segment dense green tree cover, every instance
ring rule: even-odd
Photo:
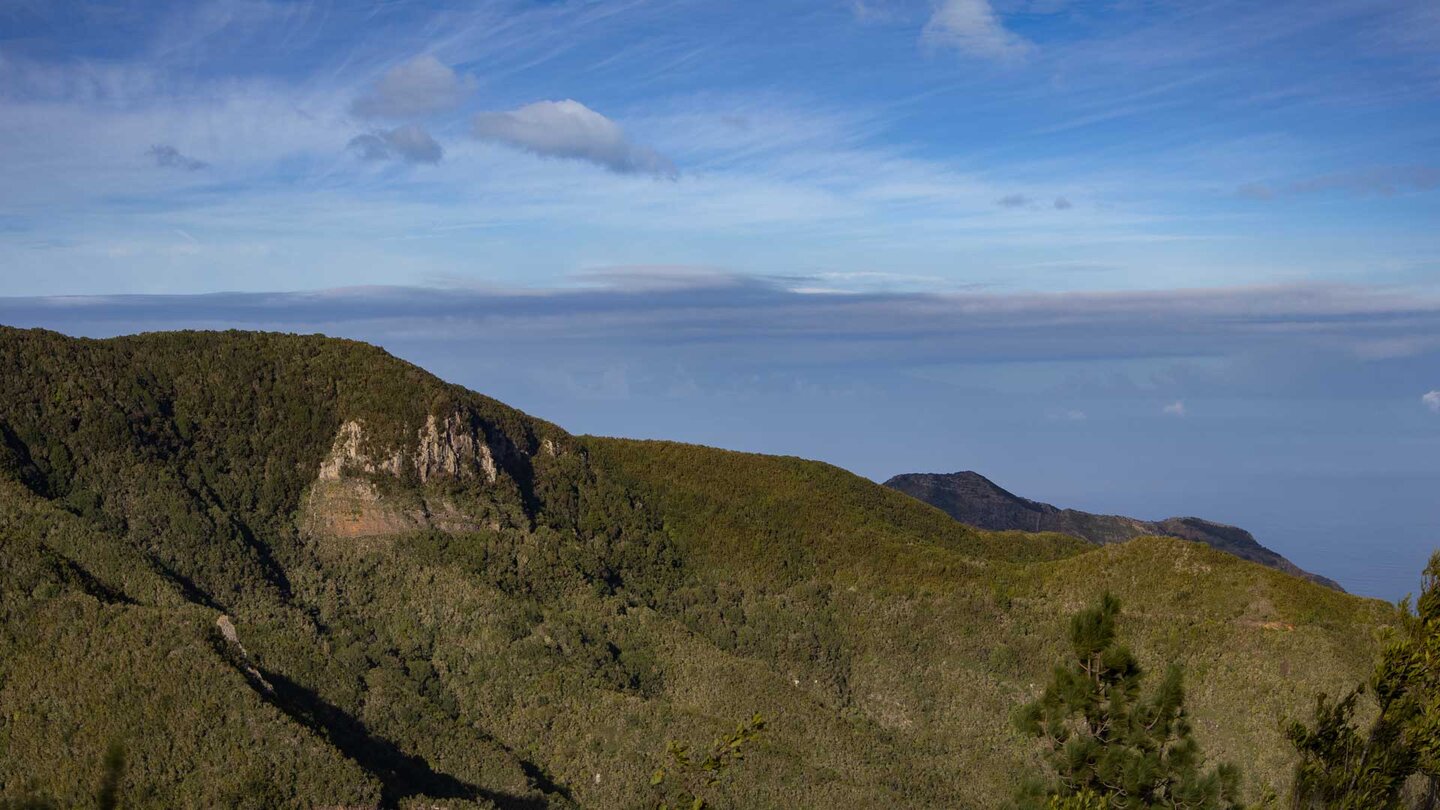
[[[1368,681],[1334,702],[1322,694],[1317,698],[1313,725],[1291,722],[1286,733],[1300,754],[1293,790],[1294,807],[1345,810],[1440,807],[1440,551],[1431,558],[1423,577],[1422,592],[1413,612],[1403,605],[1400,627],[1382,648],[1376,668]],[[1369,696],[1374,704],[1374,716],[1366,729],[1358,726],[1353,716],[1361,696]]]
[[[1044,740],[1056,777],[1051,784],[1038,783],[1028,786],[1021,805],[1046,808],[1054,797],[1084,806],[1098,800],[1102,807],[1135,809],[1148,808],[1238,808],[1239,771],[1227,764],[1206,772],[1203,757],[1185,713],[1181,669],[1172,663],[1151,696],[1141,696],[1142,669],[1133,654],[1118,641],[1119,600],[1107,592],[1098,605],[1073,616],[1069,635],[1074,654],[1065,665],[1057,666],[1042,696],[1017,712],[1017,725],[1025,734]]]
[[[1186,705],[1207,752],[1246,762],[1252,789],[1287,778],[1293,767],[1276,720],[1362,676],[1389,610],[1178,541],[1148,540],[1096,550],[1068,538],[971,531],[916,501],[824,464],[669,444],[581,438],[437,379],[370,346],[316,337],[235,333],[170,333],[97,341],[0,328],[0,752],[0,797],[48,796],[63,807],[93,803],[107,746],[121,740],[127,751],[119,791],[126,807],[368,806],[635,807],[655,800],[647,781],[666,761],[661,742],[723,736],[739,713],[762,712],[770,725],[724,793],[733,807],[987,807],[1008,797],[1039,754],[1006,723],[1010,705],[1035,696],[1069,614],[1107,588],[1140,608],[1126,616],[1126,633],[1140,662],[1183,661],[1195,679]],[[420,476],[420,435],[430,419],[453,420],[492,450],[495,474]],[[350,464],[333,483],[354,497],[325,501],[317,477],[349,422],[364,426],[357,453],[398,463],[381,471]],[[349,534],[321,529],[350,521]]]

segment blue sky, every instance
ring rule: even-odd
[[[0,1],[0,321],[96,335],[181,326],[272,328],[366,337],[453,379],[581,431],[674,438],[827,459],[877,479],[902,471],[976,468],[1022,494],[1078,507],[1156,517],[1185,512],[1240,523],[1298,562],[1376,596],[1402,595],[1440,531],[1440,266],[1440,7],[1431,0],[1270,0],[1266,2],[1018,0],[699,2],[316,2],[84,3]]]

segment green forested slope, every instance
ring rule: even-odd
[[[1180,541],[1156,539],[1097,549],[1062,536],[977,532],[914,500],[824,464],[670,444],[575,437],[358,343],[313,337],[224,333],[155,334],[99,342],[0,328],[0,751],[0,797],[48,796],[68,807],[90,795],[107,745],[124,744],[126,806],[643,806],[667,739],[702,742],[758,710],[771,729],[726,792],[733,807],[997,806],[1037,754],[1009,725],[1010,709],[1032,695],[1063,646],[1065,616],[1108,587],[1127,600],[1126,632],[1144,663],[1187,662],[1200,739],[1213,754],[1243,762],[1254,785],[1282,782],[1289,759],[1277,725],[1323,687],[1333,692],[1362,676],[1388,609]]]

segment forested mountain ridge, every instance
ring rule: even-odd
[[[742,776],[726,787],[732,807],[989,807],[1003,802],[1039,753],[1009,725],[1010,709],[1032,696],[1062,645],[1068,613],[1108,588],[1134,606],[1124,627],[1144,665],[1179,659],[1201,676],[1191,696],[1199,735],[1213,755],[1246,762],[1252,790],[1284,781],[1290,765],[1278,722],[1363,676],[1390,609],[1187,543],[1157,538],[1098,548],[1068,537],[974,530],[925,505],[826,464],[666,443],[577,437],[361,344],[319,337],[242,333],[166,333],[96,341],[0,327],[0,751],[0,797],[48,796],[66,806],[85,803],[111,743],[124,746],[126,807],[366,806],[633,807],[651,802],[649,779],[670,740],[701,742],[757,711],[772,721]]]
[[[976,472],[962,471],[948,474],[916,473],[897,475],[884,482],[885,486],[898,490],[938,508],[965,524],[985,529],[1057,532],[1102,544],[1123,542],[1146,536],[1168,536],[1199,542],[1241,558],[1298,576],[1338,590],[1344,589],[1334,580],[1302,570],[1285,557],[1262,545],[1247,530],[1194,517],[1171,517],[1156,522],[1118,515],[1104,515],[1057,507],[1013,494]]]

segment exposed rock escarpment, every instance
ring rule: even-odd
[[[458,412],[440,418],[432,414],[415,434],[413,447],[379,447],[362,420],[352,419],[341,424],[304,503],[301,526],[313,534],[348,537],[394,534],[431,528],[456,532],[499,527],[494,515],[482,519],[472,503],[462,508],[453,487],[438,486],[448,481],[474,493],[506,482],[499,461],[514,461],[525,455],[498,431],[493,434],[466,414]],[[557,445],[547,437],[543,446],[548,455],[558,455]],[[419,488],[404,488],[401,483],[412,473]]]
[[[367,437],[363,423],[357,419],[344,422],[338,431],[329,454],[320,466],[318,478],[322,480],[340,480],[348,473],[387,473],[394,476],[400,476],[408,464],[423,484],[440,475],[461,479],[482,476],[490,483],[496,482],[498,475],[494,452],[485,433],[456,412],[439,421],[432,413],[417,434],[415,448],[408,454],[398,448],[374,456],[366,449]],[[547,447],[553,447],[553,442],[546,438]],[[513,450],[507,446],[502,449],[507,453]]]
[[[460,478],[481,474],[492,484],[497,480],[497,470],[491,448],[483,436],[478,437],[474,428],[463,424],[458,414],[451,414],[441,425],[433,414],[428,417],[425,427],[420,430],[419,443],[412,460],[422,483],[437,475],[448,475]]]

